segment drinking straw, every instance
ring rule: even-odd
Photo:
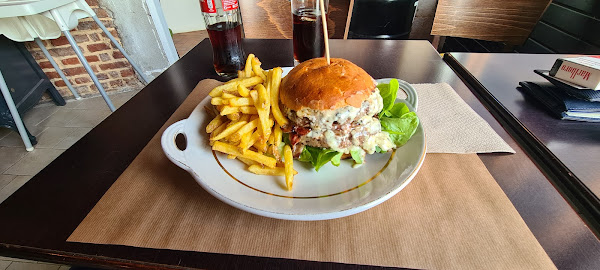
[[[326,58],[328,65],[330,65],[330,59],[329,48],[328,37],[327,22],[324,4],[324,0],[318,0],[320,5],[321,14],[322,20],[323,29],[324,37],[325,50]]]
[[[351,0],[350,3],[347,17],[345,29],[343,38],[344,40],[348,38],[349,31],[349,27],[351,22],[352,13],[354,4],[354,0]]]

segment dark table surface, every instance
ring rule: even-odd
[[[600,123],[592,123],[575,121],[561,120],[547,112],[542,106],[527,97],[517,89],[519,81],[545,82],[544,78],[534,73],[533,69],[550,69],[556,59],[568,55],[530,54],[498,54],[476,53],[451,53],[444,58],[460,72],[464,72],[465,76],[476,80],[473,84],[473,89],[483,95],[490,95],[493,102],[500,106],[506,115],[514,120],[523,135],[529,137],[528,142],[532,148],[532,152],[539,152],[541,166],[547,166],[551,174],[553,169],[557,174],[556,178],[566,182],[561,184],[572,184],[575,192],[573,200],[585,200],[580,203],[587,203],[590,211],[600,211],[598,197],[600,193],[600,166],[598,166],[600,158]]]
[[[212,56],[210,42],[204,40],[119,109],[64,153],[0,205],[0,255],[87,266],[143,268],[171,267],[226,268],[370,268],[343,264],[233,255],[66,242],[68,237],[107,190],[186,97],[199,80],[216,77],[212,67]],[[593,233],[527,155],[440,57],[427,41],[355,40],[331,40],[332,57],[343,57],[361,66],[375,78],[396,77],[412,83],[449,83],[466,102],[478,113],[516,150],[517,154],[483,154],[479,156],[511,201],[542,246],[559,269],[600,269],[600,243]],[[291,40],[245,40],[246,50],[260,58],[265,68],[293,65]]]

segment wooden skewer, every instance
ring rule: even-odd
[[[318,0],[320,5],[321,14],[322,20],[323,29],[324,37],[325,51],[326,59],[329,66],[330,64],[330,57],[329,50],[328,37],[327,22],[325,9],[324,4],[324,0]]]
[[[350,3],[347,17],[345,29],[343,39],[347,39],[348,38],[350,23],[351,23],[352,11],[353,13],[354,0],[351,0]]]

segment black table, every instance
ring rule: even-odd
[[[459,53],[445,54],[445,59],[469,84],[480,97],[485,100],[491,111],[504,122],[505,126],[510,127],[513,133],[522,143],[531,156],[563,193],[584,216],[592,228],[598,233],[600,229],[600,180],[600,124],[574,121],[560,120],[549,113],[539,104],[530,100],[521,92],[516,89],[520,81],[546,81],[544,78],[534,73],[533,69],[550,69],[556,59],[567,55]]]
[[[0,255],[86,266],[145,268],[169,267],[174,268],[317,268],[372,268],[367,266],[235,255],[66,242],[68,237],[107,190],[186,97],[199,80],[207,78],[217,78],[212,66],[211,44],[204,40],[119,109],[64,153],[0,205]],[[489,123],[508,144],[516,150],[517,154],[483,154],[479,156],[521,215],[528,226],[559,269],[600,269],[600,243],[577,214],[526,154],[447,65],[427,41],[357,40],[331,40],[332,57],[344,57],[361,66],[375,78],[396,77],[412,83],[449,83],[466,102]],[[291,40],[245,40],[246,51],[254,53],[261,59],[264,68],[293,65]]]

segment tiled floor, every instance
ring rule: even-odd
[[[22,116],[24,123],[31,133],[36,137],[38,142],[33,152],[27,152],[18,133],[12,130],[0,127],[0,203],[4,200],[47,165],[109,115],[110,111],[101,97],[96,97],[80,100],[69,100],[65,106],[57,106],[51,102],[38,105]],[[110,94],[111,99],[117,108],[131,98],[138,91],[131,91],[122,93]]]
[[[198,31],[174,34],[172,38],[173,38],[174,43],[179,56],[181,57],[193,48],[201,41],[205,38],[208,38],[208,34],[206,30]]]
[[[65,265],[53,264],[49,263],[32,261],[13,258],[4,257],[0,257],[0,270],[67,270],[71,268]]]
[[[18,133],[6,128],[0,127],[0,203],[1,203],[47,165],[109,115],[110,111],[101,96],[80,100],[69,100],[65,106],[57,106],[53,103],[46,103],[38,105],[29,111],[22,115],[24,123],[31,133],[36,137],[38,142],[33,152],[27,152]],[[0,257],[0,270],[30,269],[35,270],[62,270],[69,269],[68,266],[16,259],[12,258]],[[139,91],[122,92],[109,95],[114,105],[119,108]]]

